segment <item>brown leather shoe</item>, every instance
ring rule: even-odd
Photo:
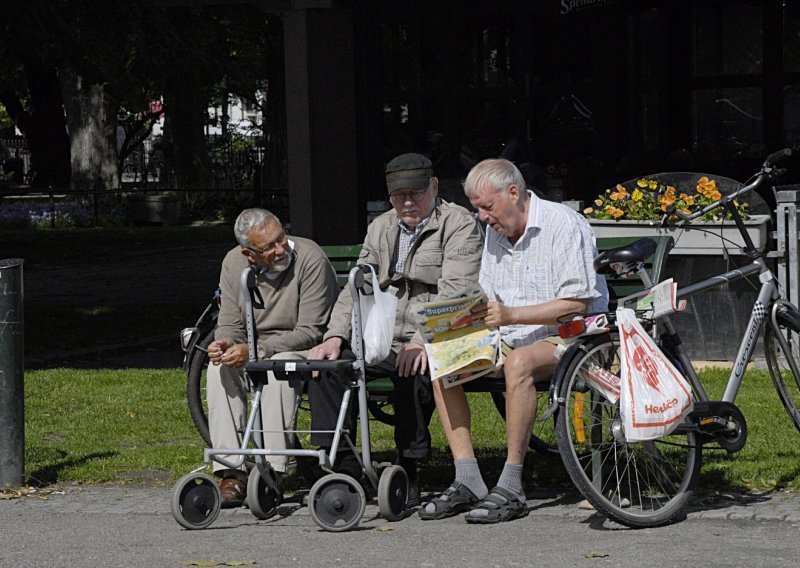
[[[221,498],[221,508],[229,508],[238,507],[242,505],[246,497],[246,482],[234,477],[229,477],[221,480],[219,485]]]

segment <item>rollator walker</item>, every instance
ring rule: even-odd
[[[171,511],[177,522],[187,529],[202,529],[211,525],[219,516],[221,500],[220,491],[214,477],[202,472],[213,460],[235,470],[247,461],[253,463],[248,480],[246,503],[253,515],[260,519],[269,519],[275,515],[283,497],[277,482],[277,476],[267,459],[271,454],[302,458],[315,457],[326,474],[312,485],[308,495],[308,506],[312,518],[324,531],[341,532],[357,526],[365,511],[367,499],[364,489],[359,481],[350,476],[332,472],[341,444],[347,444],[359,460],[367,481],[376,490],[380,515],[391,522],[406,517],[408,492],[408,475],[400,465],[373,463],[371,453],[360,296],[372,294],[372,284],[363,277],[371,271],[367,265],[358,265],[350,271],[347,284],[353,299],[352,348],[356,358],[328,361],[278,360],[257,360],[257,337],[254,325],[254,305],[257,288],[257,269],[251,265],[242,272],[241,285],[245,300],[249,360],[245,368],[249,381],[252,397],[248,417],[240,448],[204,449],[204,465],[182,477],[174,486],[171,498]],[[324,449],[271,449],[264,446],[260,407],[263,386],[268,382],[268,370],[280,381],[295,376],[309,381],[312,371],[350,373],[353,378],[342,399],[335,430],[323,432],[334,434],[330,454]],[[356,451],[356,432],[351,432],[344,426],[353,396],[357,396],[359,412],[358,426],[361,436],[361,454]],[[290,430],[283,433],[312,433],[308,430]]]

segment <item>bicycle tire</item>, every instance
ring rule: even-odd
[[[209,362],[207,351],[208,346],[214,339],[214,328],[212,328],[198,339],[188,367],[186,391],[189,411],[194,425],[208,447],[212,447],[208,423],[206,396],[206,372]]]
[[[123,168],[121,174],[121,181],[132,183],[135,183],[139,181],[139,171],[138,167],[133,164],[126,164]]]
[[[537,419],[533,423],[531,435],[528,442],[528,447],[540,454],[550,454],[554,455],[559,453],[555,435],[554,422],[546,421],[541,421]],[[537,415],[549,406],[549,390],[548,390],[537,385]],[[496,409],[505,422],[506,417],[505,412],[505,393],[499,392],[491,392],[490,394]]]
[[[698,481],[702,459],[702,447],[693,431],[679,428],[669,436],[645,442],[629,442],[625,440],[619,410],[619,402],[613,404],[588,386],[584,378],[589,366],[596,365],[617,375],[620,367],[618,333],[595,336],[584,341],[583,346],[568,363],[569,367],[560,391],[561,402],[556,417],[556,437],[564,465],[572,480],[590,504],[606,517],[631,528],[646,528],[667,524],[678,519],[689,500]]]
[[[776,337],[775,332],[769,324],[766,328],[764,338],[764,347],[769,373],[780,399],[796,428],[800,432],[800,376],[796,375],[789,362],[790,356],[794,364],[794,369],[800,369],[800,326],[789,318],[778,313],[777,321],[783,335],[787,342],[790,352],[786,353]]]

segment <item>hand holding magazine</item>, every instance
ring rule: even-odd
[[[432,380],[441,380],[446,388],[489,374],[502,364],[506,347],[502,342],[499,330],[489,328],[484,321],[487,298],[480,289],[466,296],[451,300],[422,304],[416,312],[417,325],[424,339]]]

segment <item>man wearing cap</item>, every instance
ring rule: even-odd
[[[397,288],[398,303],[392,350],[389,356],[377,369],[391,377],[394,385],[393,404],[396,418],[395,435],[399,463],[406,471],[410,480],[408,503],[412,506],[419,503],[416,461],[428,455],[430,448],[429,422],[435,407],[423,341],[415,326],[414,310],[421,303],[457,297],[476,288],[480,265],[482,242],[476,221],[465,208],[438,199],[438,179],[434,176],[430,160],[420,154],[408,153],[396,157],[386,166],[386,180],[392,209],[381,215],[370,224],[359,258],[359,264],[375,264],[379,287],[384,290],[391,285]],[[309,396],[312,413],[312,430],[333,430],[343,394],[351,378],[328,375],[309,383]],[[338,359],[347,347],[350,336],[352,301],[349,289],[341,292],[334,307],[324,341],[309,352],[309,359]],[[336,470],[358,478],[362,473],[353,452],[340,450],[341,461]],[[311,444],[330,447],[332,434],[312,434]],[[352,431],[356,425],[353,413]]]

